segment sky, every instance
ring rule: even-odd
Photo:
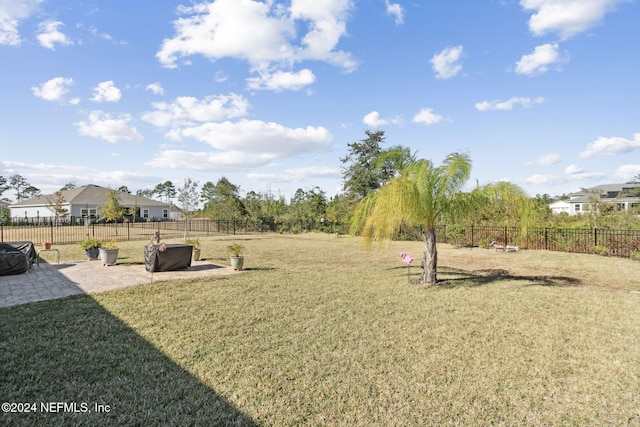
[[[640,6],[635,0],[258,0],[172,1],[0,0],[0,176],[20,175],[47,195],[68,183],[148,190],[169,179],[179,189],[187,177],[202,184],[225,177],[246,192],[269,192],[290,199],[298,188],[308,191],[319,186],[329,198],[341,192],[343,163],[349,144],[364,139],[366,130],[384,130],[386,138],[385,148],[400,144],[438,165],[451,152],[467,152],[474,163],[468,188],[506,180],[518,185],[532,197],[538,194],[559,195],[602,184],[629,182],[640,174],[640,61]],[[16,201],[12,190],[1,195]]]

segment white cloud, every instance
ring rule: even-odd
[[[633,140],[620,137],[600,137],[595,141],[587,146],[587,148],[578,156],[581,158],[588,158],[597,155],[614,155],[628,153],[640,147],[640,133],[635,133]]]
[[[520,105],[525,108],[528,108],[536,104],[540,104],[544,102],[544,98],[540,97],[533,99],[526,97],[513,97],[508,100],[504,101],[483,101],[475,104],[475,108],[480,111],[498,110],[507,111],[512,110],[515,105]]]
[[[550,185],[555,185],[564,183],[568,182],[566,178],[561,176],[549,175],[536,174],[525,178],[524,182],[527,184],[539,185],[543,184]]]
[[[64,45],[74,44],[62,33],[57,29],[65,25],[59,21],[46,21],[39,24],[38,27],[39,32],[36,37],[42,46],[55,51],[55,42]]]
[[[342,171],[338,168],[324,166],[316,167],[299,168],[285,169],[281,174],[255,173],[251,173],[246,176],[252,180],[270,183],[301,182],[310,179],[336,179],[342,177]]]
[[[461,71],[462,66],[459,62],[461,58],[463,50],[463,46],[459,45],[454,47],[445,49],[439,53],[435,54],[430,61],[437,78],[440,79],[447,79],[453,77]]]
[[[142,141],[143,137],[138,133],[135,127],[131,125],[132,119],[130,115],[124,114],[116,118],[112,117],[112,115],[99,110],[90,113],[87,121],[81,121],[74,124],[78,127],[78,134],[96,138],[100,138],[112,143],[116,143],[120,141]]]
[[[379,127],[387,124],[402,125],[404,120],[399,116],[392,117],[387,119],[380,118],[380,114],[376,111],[372,111],[363,117],[363,123],[371,127]]]
[[[619,166],[616,170],[615,174],[615,178],[623,182],[629,182],[635,180],[640,174],[640,164],[631,164]]]
[[[244,119],[237,122],[207,123],[197,126],[173,130],[166,137],[176,140],[191,138],[210,145],[214,151],[208,152],[190,152],[182,150],[165,150],[158,154],[149,164],[156,167],[179,168],[202,170],[230,170],[234,168],[249,168],[267,165],[274,160],[311,152],[326,150],[331,146],[333,139],[328,130],[322,127],[288,128],[276,123],[269,123],[261,121]]]
[[[364,116],[363,121],[366,125],[373,127],[378,127],[384,125],[388,123],[388,121],[383,119],[380,119],[379,114],[377,111],[373,111]]]
[[[571,175],[580,174],[584,172],[584,169],[580,167],[573,164],[567,166],[564,171],[565,175]]]
[[[148,84],[145,89],[151,91],[153,94],[158,95],[162,95],[164,94],[164,90],[160,83],[155,82],[157,83]]]
[[[118,102],[121,98],[121,91],[115,85],[113,81],[106,81],[98,84],[94,89],[94,96],[90,99],[95,102]]]
[[[29,163],[10,161],[0,161],[3,169],[17,170],[24,169],[28,169],[44,171],[65,170],[65,171],[72,170],[80,170],[87,169],[83,166],[76,166],[68,164],[60,165],[53,164],[35,163]]]
[[[428,108],[424,108],[417,113],[413,118],[413,122],[418,123],[423,123],[427,125],[431,125],[439,123],[444,119],[442,115],[440,115],[433,113],[433,109]]]
[[[388,0],[385,0],[386,10],[387,14],[395,17],[395,21],[396,25],[400,25],[404,23],[404,18],[403,9],[401,5],[397,3],[392,3]]]
[[[547,72],[552,64],[567,62],[568,57],[562,57],[558,51],[559,47],[557,43],[548,43],[546,44],[535,47],[534,52],[530,54],[523,55],[520,60],[516,64],[515,72],[518,74],[522,74],[530,76]]]
[[[335,49],[340,39],[346,32],[346,23],[353,0],[292,0],[289,7],[275,1],[235,0],[218,0],[211,3],[198,3],[191,7],[182,7],[178,10],[185,15],[174,22],[175,36],[164,40],[156,56],[165,67],[175,68],[178,58],[196,55],[201,55],[212,60],[229,57],[247,61],[252,72],[273,74],[289,69],[296,63],[306,60],[319,60],[338,66],[347,71],[353,71],[357,65],[349,53]],[[307,72],[298,72],[297,78],[307,83],[311,75]],[[263,84],[262,77],[249,82],[262,88],[270,88]],[[291,86],[275,84],[276,90],[299,87],[300,82]],[[299,38],[297,31],[301,29],[307,29]],[[288,80],[295,74],[289,73]]]
[[[605,14],[613,9],[618,5],[629,0],[520,0],[520,4],[524,10],[534,12],[529,21],[529,29],[534,35],[539,36],[551,33],[558,33],[563,40],[585,31],[602,21]]]
[[[56,77],[44,83],[38,87],[32,87],[31,89],[35,96],[42,98],[49,101],[60,101],[69,91],[69,87],[74,83],[72,78]]]
[[[185,96],[176,98],[173,103],[161,102],[153,103],[152,106],[156,111],[147,112],[142,115],[142,120],[149,122],[155,126],[164,128],[169,127],[190,126],[200,123],[226,120],[245,116],[249,107],[249,103],[247,99],[240,95],[232,93],[227,95],[205,97],[202,101],[194,97],[189,97]]]
[[[589,181],[591,182],[600,180],[606,177],[605,173],[595,172],[588,173],[583,171],[579,172],[568,168],[570,173],[569,174],[566,170],[564,175],[546,175],[538,174],[527,177],[523,180],[525,184],[540,185],[560,185],[574,182]]]
[[[272,90],[278,92],[284,90],[298,90],[312,84],[315,80],[315,76],[311,70],[307,69],[304,69],[296,73],[295,72],[277,71],[273,73],[267,72],[260,72],[258,77],[250,78],[247,79],[248,84],[248,88],[256,90]]]
[[[38,7],[42,0],[2,0],[0,3],[0,45],[18,45],[22,42],[18,31],[18,27],[21,21],[29,17],[38,10]]]
[[[561,159],[560,155],[557,153],[549,153],[538,158],[535,163],[537,164],[544,165],[551,165],[559,163]]]

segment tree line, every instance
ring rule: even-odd
[[[203,217],[221,220],[250,220],[268,229],[295,232],[305,229],[326,229],[338,223],[349,225],[350,233],[362,235],[369,241],[380,241],[397,237],[403,227],[415,227],[424,241],[423,271],[421,283],[437,284],[437,261],[436,228],[444,224],[518,226],[525,236],[528,228],[555,221],[574,221],[574,219],[560,215],[551,215],[548,195],[529,197],[516,185],[506,182],[478,185],[471,191],[463,193],[462,188],[471,176],[472,159],[466,153],[450,153],[439,166],[430,160],[420,159],[409,148],[398,145],[384,149],[386,138],[383,131],[366,130],[364,139],[348,144],[348,154],[340,160],[343,166],[343,192],[329,199],[320,187],[305,190],[300,187],[289,201],[269,191],[261,192],[250,191],[243,196],[240,188],[223,176],[216,182],[206,181],[201,188],[199,182],[186,178],[183,185],[177,188],[170,180],[160,183],[150,190],[138,190],[135,194],[145,197],[156,197],[170,204],[176,198],[184,218]],[[0,190],[15,189],[18,200],[39,192],[17,174],[8,180],[0,178]],[[126,186],[110,191],[109,201],[103,209],[111,221],[123,213],[117,201],[118,192],[131,193]],[[604,224],[609,213],[604,209],[593,209],[588,216],[579,216],[579,221],[586,221],[593,227]],[[630,224],[638,224],[637,211],[628,216]],[[60,190],[73,188],[71,182]]]
[[[383,130],[365,130],[365,138],[348,144],[347,154],[341,159],[343,180],[341,193],[329,198],[321,187],[298,188],[290,199],[269,190],[261,192],[252,191],[246,192],[223,176],[216,181],[199,182],[186,178],[180,187],[169,180],[157,184],[154,188],[134,191],[136,195],[175,204],[182,209],[184,217],[204,217],[223,220],[250,221],[283,231],[300,231],[304,228],[326,229],[328,224],[348,224],[352,222],[357,205],[369,195],[380,190],[410,164],[418,161],[416,154],[401,145],[386,147],[387,141]],[[552,215],[548,207],[549,203],[566,197],[566,195],[552,197],[547,194],[537,195],[531,199],[534,206],[537,225],[548,227],[602,227],[636,229],[640,228],[637,212],[625,213],[608,211],[606,205],[587,213],[571,217],[564,215]],[[518,226],[520,219],[517,213],[498,200],[486,200],[463,216],[459,211],[456,222],[463,224],[510,226]],[[6,198],[2,198],[3,193],[12,189],[18,202],[33,197],[41,195],[41,191],[19,174],[6,178],[0,175],[0,200],[11,202]],[[62,191],[78,187],[74,182],[69,182],[51,197],[50,205],[58,217],[64,218]],[[115,191],[134,194],[127,186],[119,186]],[[501,186],[511,188],[509,183],[494,184],[495,189]],[[0,215],[8,217],[7,209],[3,209]],[[640,175],[635,179],[640,183]]]

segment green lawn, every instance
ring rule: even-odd
[[[309,234],[297,236],[239,236],[247,248],[246,273],[229,276],[145,284],[117,291],[0,309],[0,396],[3,402],[87,402],[90,413],[2,414],[0,424],[23,425],[46,422],[57,425],[367,425],[640,425],[640,264],[629,260],[543,251],[497,252],[490,250],[441,247],[439,255],[440,277],[447,283],[435,288],[407,282],[407,270],[398,255],[402,249],[418,257],[421,243],[399,242],[369,252],[355,239]],[[201,238],[203,257],[221,263],[228,239]],[[127,243],[122,249],[124,262],[136,263],[144,242]],[[77,247],[62,248],[63,259],[77,259]],[[110,405],[108,413],[94,413],[95,403]],[[413,266],[411,281],[418,279],[419,267]]]

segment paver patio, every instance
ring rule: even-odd
[[[10,306],[86,293],[99,292],[163,280],[169,280],[185,278],[208,277],[238,273],[230,267],[215,264],[205,261],[194,262],[188,270],[148,273],[143,265],[124,265],[104,266],[98,261],[79,261],[57,264],[41,263],[33,266],[27,273],[7,276],[0,276],[0,307],[6,307]]]

